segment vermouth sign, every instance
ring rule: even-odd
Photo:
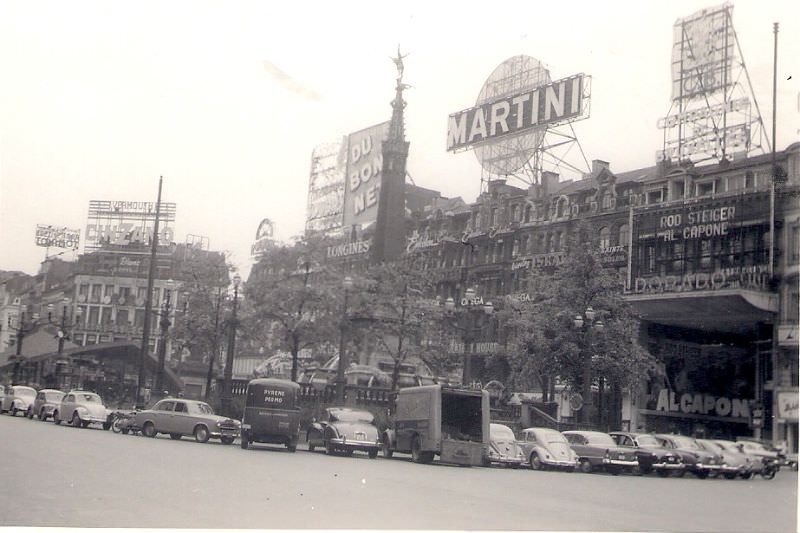
[[[584,74],[578,74],[517,94],[513,94],[450,115],[448,125],[447,151],[461,150],[476,144],[517,134],[533,128],[560,123],[580,117],[584,109],[583,94]]]

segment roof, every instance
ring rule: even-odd
[[[21,355],[26,358],[35,357],[56,352],[58,345],[56,337],[57,328],[53,326],[41,326],[32,332],[25,335],[22,344]],[[16,355],[16,344],[0,353],[0,365],[4,364],[12,357]],[[64,340],[64,351],[80,347],[70,341]]]
[[[652,166],[619,173],[610,172],[616,179],[616,186],[630,182],[639,183],[647,181],[657,175],[658,166]],[[560,195],[566,195],[582,191],[596,189],[597,183],[593,176],[591,176],[580,180],[569,182],[564,182],[566,185],[557,189],[553,194]]]

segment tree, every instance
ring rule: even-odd
[[[579,227],[568,243],[566,262],[550,273],[536,272],[529,280],[530,302],[510,302],[502,315],[509,337],[509,364],[514,385],[530,387],[535,384],[545,391],[545,398],[552,389],[556,378],[574,390],[580,390],[589,364],[589,374],[602,392],[604,385],[609,383],[615,398],[623,388],[636,389],[654,366],[654,359],[638,342],[639,321],[622,297],[622,281],[618,273],[602,266],[597,245],[586,239],[586,228]],[[575,327],[574,320],[577,315],[583,316],[590,306],[596,313],[595,321],[601,322],[602,328]]]
[[[223,333],[222,320],[223,307],[226,301],[226,290],[230,282],[230,272],[234,269],[225,254],[200,250],[187,249],[182,266],[182,274],[183,282],[180,290],[181,300],[178,304],[175,323],[170,334],[177,343],[177,351],[181,352],[185,349],[189,351],[191,359],[207,361],[208,365],[206,380],[205,399],[209,398],[214,367],[218,357]]]
[[[427,363],[436,372],[442,369],[441,308],[433,297],[433,286],[422,270],[416,267],[412,258],[408,257],[399,261],[374,265],[366,273],[363,281],[367,289],[354,305],[353,315],[359,318],[358,323],[362,325],[359,335],[367,335],[375,339],[384,353],[392,359],[391,385],[393,390],[397,390],[401,366],[412,357],[417,357]]]
[[[278,246],[268,251],[255,266],[245,286],[245,303],[242,315],[243,328],[253,338],[274,349],[281,349],[290,352],[292,359],[291,381],[298,381],[299,354],[302,350],[327,343],[336,338],[338,321],[338,303],[341,296],[341,280],[324,262],[324,254],[329,243],[327,239],[313,235],[300,238],[292,245]]]

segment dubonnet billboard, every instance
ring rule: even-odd
[[[345,228],[355,225],[365,227],[375,222],[377,215],[383,157],[382,156],[382,142],[386,139],[388,134],[389,122],[385,122],[348,135],[347,144],[347,156],[345,180],[343,223]]]

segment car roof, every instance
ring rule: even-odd
[[[569,431],[565,431],[561,433],[565,434],[584,435],[584,436],[589,435],[604,435],[609,436],[607,435],[609,434],[598,431],[571,430]]]
[[[55,392],[63,394],[67,394],[62,391],[57,389],[41,389],[37,392],[42,393]]]

